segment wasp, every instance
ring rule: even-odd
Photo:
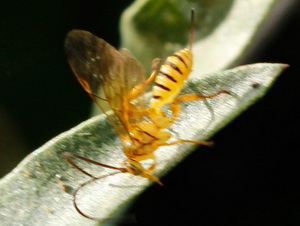
[[[152,72],[148,79],[145,78],[145,71],[140,62],[135,59],[127,49],[122,49],[118,51],[108,43],[102,39],[97,37],[89,32],[81,30],[73,30],[67,34],[65,45],[65,49],[68,61],[72,69],[78,80],[88,94],[106,115],[108,119],[120,137],[122,144],[126,160],[122,163],[123,167],[117,167],[106,165],[70,152],[65,152],[64,157],[66,161],[83,173],[91,177],[93,179],[81,185],[74,193],[74,205],[78,212],[84,216],[93,219],[80,211],[76,204],[75,200],[76,194],[79,189],[92,181],[98,180],[102,178],[120,173],[128,173],[150,179],[162,185],[161,181],[155,176],[152,173],[156,166],[156,159],[154,153],[159,147],[178,144],[186,142],[204,145],[210,145],[213,143],[204,141],[185,140],[181,139],[173,142],[168,142],[172,134],[165,130],[170,127],[180,114],[180,103],[184,101],[192,101],[205,98],[212,98],[222,93],[228,93],[223,90],[209,96],[203,96],[194,94],[178,96],[183,87],[192,69],[193,59],[192,47],[194,39],[194,11],[192,8],[191,13],[191,26],[189,38],[189,47],[179,51],[168,57],[164,63],[160,66],[161,60],[157,59],[152,62]],[[93,164],[116,170],[116,172],[97,178],[82,169],[73,162],[70,158],[75,158],[86,161]],[[149,101],[144,97],[147,88],[153,80],[152,95]],[[142,163],[142,161],[151,159],[153,164],[149,167],[145,167]],[[171,114],[167,114],[162,108],[169,107]],[[107,104],[114,114],[107,114]],[[102,89],[104,96],[99,95]]]

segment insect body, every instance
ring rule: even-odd
[[[166,61],[161,67],[159,72],[155,79],[155,83],[152,90],[153,94],[152,98],[150,101],[150,108],[157,108],[167,104],[171,104],[180,92],[186,80],[192,69],[192,63],[193,57],[191,49],[184,49],[168,57]]]
[[[107,117],[121,138],[123,145],[123,150],[126,156],[126,161],[123,163],[124,167],[114,167],[100,163],[69,152],[64,153],[65,159],[73,166],[88,176],[92,177],[92,180],[83,184],[75,191],[74,198],[74,204],[79,213],[86,217],[95,219],[86,215],[79,210],[75,201],[76,194],[79,189],[92,181],[96,180],[119,173],[129,173],[147,178],[161,184],[160,180],[152,174],[156,164],[156,160],[154,152],[158,147],[186,142],[208,145],[211,143],[203,141],[180,140],[170,143],[167,142],[172,135],[164,129],[170,127],[180,112],[180,102],[214,97],[221,93],[226,93],[226,91],[221,91],[210,96],[188,95],[178,96],[192,68],[192,55],[193,29],[192,27],[190,37],[190,45],[189,49],[184,49],[167,58],[166,62],[159,68],[159,61],[154,61],[153,66],[153,71],[147,81],[144,76],[145,72],[142,66],[131,54],[128,50],[122,49],[119,51],[103,40],[86,31],[78,30],[71,31],[67,36],[65,43],[65,48],[68,60],[74,73],[83,87],[107,116]],[[80,159],[101,166],[117,170],[117,172],[97,178],[88,173],[79,167],[72,161],[70,157]],[[143,96],[148,85],[154,80],[153,93],[149,103]],[[170,105],[172,115],[168,117],[161,108],[166,105]],[[141,162],[149,159],[153,160],[152,166],[145,168]],[[114,114],[108,114],[105,105],[108,105],[113,110]],[[192,9],[192,26],[194,23],[194,12]],[[103,88],[104,97],[98,95]]]

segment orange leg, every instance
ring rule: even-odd
[[[123,102],[122,106],[127,108],[122,109],[123,115],[123,117],[125,121],[129,121],[129,117],[138,116],[140,116],[137,114],[144,115],[146,110],[146,109],[137,108],[133,105],[129,106],[128,103],[130,103],[130,101],[136,98],[143,93],[144,90],[146,89],[147,85],[151,83],[158,73],[159,71],[159,66],[161,62],[161,60],[159,59],[154,59],[152,63],[152,70],[153,70],[149,78],[144,82],[137,85],[129,92],[127,96],[123,98]]]
[[[140,84],[139,84],[135,87],[132,90],[128,95],[127,97],[129,101],[134,99],[142,93],[145,89],[153,80],[155,78],[159,71],[159,67],[161,63],[162,60],[160,59],[154,59],[152,63],[152,72],[148,79],[144,82]]]
[[[172,116],[171,121],[173,122],[178,116],[180,112],[180,102],[187,101],[194,101],[200,99],[204,99],[213,98],[219,95],[220,94],[225,93],[229,94],[229,92],[224,90],[219,91],[219,92],[212,95],[206,96],[193,94],[183,95],[185,96],[180,96],[174,100],[172,104],[171,105]],[[178,144],[187,142],[188,143],[192,143],[201,145],[212,146],[213,144],[213,142],[202,141],[184,140],[181,139],[170,143],[165,143],[160,146],[166,146]]]
[[[163,186],[162,182],[156,177],[151,174],[151,171],[153,171],[156,165],[155,155],[151,155],[153,156],[154,163],[150,168],[146,169],[144,168],[140,162],[134,159],[128,159],[129,165],[126,164],[126,162],[121,163],[124,165],[125,165],[128,170],[128,172],[134,175],[136,175],[147,178],[155,182],[156,182],[162,186]],[[152,158],[151,156],[150,158]]]
[[[172,121],[176,120],[177,116],[178,117],[180,110],[180,102],[187,101],[193,101],[201,99],[206,99],[213,98],[223,93],[230,94],[229,92],[225,90],[222,90],[214,94],[207,96],[192,94],[185,95],[177,97],[173,102],[171,105],[172,117]]]
[[[186,140],[181,139],[170,143],[165,143],[160,146],[167,146],[174,145],[182,143],[192,143],[202,145],[208,146],[212,146],[213,144],[213,142],[206,141],[202,141]]]

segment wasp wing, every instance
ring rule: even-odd
[[[122,136],[129,133],[128,129],[128,125],[130,122],[131,112],[140,109],[145,109],[146,102],[141,98],[134,102],[126,98],[133,89],[144,82],[145,78],[144,76],[145,72],[140,63],[135,59],[132,56],[128,50],[117,51],[115,48],[102,39],[99,38],[89,32],[81,30],[73,30],[67,34],[65,45],[65,50],[71,67],[77,78],[83,87],[106,115],[120,136]],[[107,104],[113,110],[114,114],[108,114]],[[99,96],[102,89],[104,92],[104,97]],[[138,118],[142,119],[144,113],[140,113]]]
[[[112,85],[106,85],[103,87],[105,95],[109,100],[108,101],[112,107],[117,107],[118,111],[115,112],[121,120],[128,124],[137,123],[144,119],[147,114],[146,107],[146,100],[143,94],[145,90],[143,88],[140,90],[142,84],[145,82],[145,71],[141,64],[133,57],[129,50],[125,49],[121,49],[119,53],[122,55],[125,61],[121,73],[116,77],[115,77],[113,82],[108,80],[104,83]],[[132,95],[140,89],[138,96],[137,95],[135,99]],[[114,86],[119,83],[119,86],[117,85],[119,89],[117,92],[115,91],[117,87]],[[109,77],[106,78],[109,79]]]

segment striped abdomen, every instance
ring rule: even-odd
[[[155,79],[155,83],[152,90],[152,97],[150,101],[150,108],[158,108],[166,104],[171,104],[183,87],[184,83],[188,76],[191,71],[193,61],[192,57],[192,52],[188,49],[184,49],[177,52],[171,56],[169,56],[165,62],[161,67],[159,72]]]

